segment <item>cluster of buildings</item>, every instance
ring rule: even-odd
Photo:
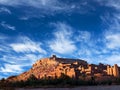
[[[117,64],[113,65],[115,66],[105,65],[101,63],[98,65],[92,64],[88,64],[86,61],[78,59],[61,58],[59,58],[54,55],[53,56],[48,58],[44,58],[40,60],[39,60],[34,64],[33,64],[32,68],[28,71],[21,74],[17,76],[12,78],[13,79],[9,78],[9,80],[14,80],[14,81],[18,80],[18,81],[22,80],[26,80],[32,75],[34,75],[37,79],[46,78],[53,78],[60,77],[62,73],[63,74],[67,75],[72,78],[90,77],[92,76],[101,77],[107,76],[118,77],[120,76],[120,66],[119,68]]]
[[[119,70],[120,72],[120,67],[118,67],[116,63],[114,66],[106,65],[105,65],[101,63],[98,65],[92,64],[88,64],[86,61],[78,59],[73,59],[63,58],[59,58],[54,55],[52,57],[48,58],[44,58],[40,60],[39,60],[33,65],[32,69],[34,72],[32,73],[36,75],[35,76],[38,78],[48,77],[51,78],[52,76],[52,78],[56,77],[60,77],[61,76],[61,72],[62,73],[71,77],[72,78],[80,78],[82,76],[95,76],[99,77],[106,76],[111,76],[118,77],[120,76],[119,72],[120,74]],[[38,70],[37,72],[37,68],[39,68]]]

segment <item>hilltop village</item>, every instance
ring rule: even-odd
[[[8,78],[7,80],[12,81],[19,81],[23,80],[23,81],[27,80],[30,76],[30,75],[34,75],[37,79],[46,78],[58,78],[62,75],[60,74],[64,74],[72,78],[79,78],[83,77],[83,76],[88,78],[89,79],[91,77],[110,78],[108,77],[119,77],[120,75],[120,66],[119,68],[117,64],[113,65],[115,66],[105,65],[101,63],[98,65],[92,64],[88,64],[86,61],[78,59],[61,58],[56,57],[56,55],[51,56],[53,57],[45,58],[41,59],[37,61],[36,62],[29,71],[23,73],[17,76],[13,76]]]

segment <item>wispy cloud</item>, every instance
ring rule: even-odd
[[[5,12],[9,14],[11,14],[11,12],[8,8],[4,7],[1,7],[0,9],[0,13]]]
[[[23,16],[18,19],[23,20],[28,20],[30,18],[26,16]]]
[[[107,22],[107,26],[108,26],[104,32],[103,34],[106,47],[110,49],[119,49],[120,47],[120,41],[119,43],[120,35],[120,17],[119,19],[120,15],[120,12],[116,12],[118,13],[114,13],[112,16],[107,13],[105,16],[102,16],[103,23],[106,24]]]
[[[22,69],[20,65],[15,65],[9,64],[5,64],[3,65],[5,66],[0,68],[0,72],[9,73],[21,73],[23,69]]]
[[[87,31],[78,31],[76,35],[78,36],[75,37],[76,41],[81,42],[88,42],[89,41],[91,37],[91,33]]]
[[[0,0],[0,4],[3,5],[14,7],[16,8],[17,7],[23,7],[27,8],[22,10],[22,12],[26,15],[21,16],[20,19],[25,20],[26,20],[26,18],[23,17],[27,16],[27,20],[28,18],[35,17],[39,17],[42,15],[40,14],[45,15],[53,15],[57,13],[63,12],[67,12],[71,11],[70,7],[67,5],[58,0],[51,0],[53,1],[49,0],[27,0],[29,1],[23,0],[11,0],[13,1],[9,0]],[[28,8],[31,7],[33,8]]]
[[[9,37],[1,33],[0,33],[0,54],[2,54],[3,52],[9,52],[10,51],[10,47],[7,44],[9,44],[6,41],[12,38]],[[2,53],[1,52],[2,52]]]
[[[3,62],[1,66],[0,64],[0,74],[4,75],[0,78],[6,77],[5,78],[12,75],[17,75],[21,73],[22,73],[28,69],[25,68],[30,68],[31,67],[33,63],[35,63],[36,60],[38,60],[43,57],[41,53],[41,55],[37,55],[33,53],[34,54],[30,53],[32,54],[23,54],[19,55],[13,54],[6,54],[1,57],[0,60],[1,61]]]
[[[120,40],[119,42],[120,37],[120,33],[108,33],[105,35],[106,41],[106,46],[111,49],[119,49],[120,47]]]
[[[16,30],[15,26],[10,25],[3,21],[3,22],[0,23],[0,25],[6,29],[12,30]]]
[[[0,52],[1,54],[4,52],[4,53],[10,52],[11,49],[9,46],[7,46],[5,44],[2,44],[0,45],[0,51],[2,51]],[[2,53],[1,52],[2,52]]]
[[[107,0],[106,6],[113,7],[118,10],[120,9],[120,1],[119,0],[117,1],[113,0],[109,0],[108,2]]]
[[[26,37],[22,37],[21,39],[20,37],[20,42],[16,43],[13,43],[9,45],[13,48],[14,51],[19,52],[28,53],[35,52],[33,53],[37,52],[45,54],[47,52],[41,48],[41,43],[38,43],[31,40],[30,38]]]
[[[55,27],[55,32],[53,33],[54,37],[50,42],[49,40],[49,46],[52,51],[59,54],[63,55],[68,54],[73,57],[78,58],[80,58],[86,60],[90,63],[94,63],[98,61],[94,61],[98,58],[93,57],[95,56],[97,57],[102,54],[105,53],[106,48],[103,52],[103,48],[102,46],[100,47],[96,45],[101,42],[99,41],[100,40],[96,41],[98,39],[90,39],[92,38],[92,34],[88,31],[77,30],[72,27],[69,25],[65,23],[60,23],[60,22],[52,25],[56,26]]]
[[[31,66],[34,62],[42,57],[42,53],[41,56],[39,53],[39,55],[32,53],[28,54],[21,54],[18,56],[15,55],[17,54],[9,54],[3,55],[0,59],[1,60],[7,63],[15,65],[13,64],[17,65],[26,66]],[[28,62],[29,62],[29,63],[28,64]]]
[[[50,0],[36,0],[35,2],[34,0],[29,0],[27,4],[27,1],[24,1],[24,0],[12,0],[12,1],[11,0],[0,0],[0,2],[1,4],[5,4],[5,5],[13,5],[14,6],[14,5],[23,5],[23,4],[26,4],[26,5],[33,5],[33,6],[42,4],[41,5],[46,5],[47,3],[51,3]],[[53,0],[52,2],[55,2],[56,0]],[[39,2],[38,4],[37,2]],[[36,7],[38,7],[36,6]]]
[[[24,5],[26,9],[23,10],[25,14],[27,14],[28,17],[37,17],[39,16],[40,18],[41,14],[44,15],[55,15],[57,13],[62,13],[62,12],[66,13],[70,15],[72,11],[73,12],[76,12],[82,14],[84,14],[94,9],[94,7],[90,5],[87,5],[89,4],[85,1],[76,1],[71,3],[71,2],[64,1],[64,2],[61,0],[27,0],[29,1],[23,0],[0,0],[0,3],[1,5],[5,5],[15,7],[24,7]],[[31,8],[28,7],[33,7]],[[33,9],[34,7],[34,11]],[[31,11],[32,9],[32,13]]]
[[[95,57],[97,57],[104,52],[101,50],[104,48],[100,48],[103,46],[97,46],[98,42],[99,44],[99,39],[98,41],[96,37],[96,40],[92,39],[92,34],[88,31],[80,31],[79,30],[78,35],[75,36],[77,37],[75,37],[77,41],[77,51],[74,55],[79,58],[81,58],[89,62],[90,63],[96,63],[97,61],[96,60],[97,58]]]
[[[107,57],[106,59],[106,63],[110,62],[108,63],[111,64],[111,65],[116,63],[116,64],[120,65],[120,54],[114,54],[112,55]]]
[[[31,0],[27,1],[23,0],[11,0],[13,1],[9,0],[0,0],[0,4],[7,5],[15,7],[16,6],[22,6],[20,5],[27,6],[31,6],[37,8],[42,8],[52,10],[59,10],[63,8],[65,8],[61,6],[62,4],[57,0],[51,0],[53,1],[49,0]]]
[[[22,72],[26,70],[25,69],[24,67],[30,68],[35,61],[41,58],[45,55],[46,55],[46,51],[41,47],[42,43],[41,42],[37,42],[33,40],[32,41],[29,37],[25,36],[19,36],[15,38],[14,37],[14,41],[10,43],[6,41],[8,41],[11,40],[12,36],[11,38],[8,36],[3,35],[1,36],[1,40],[4,40],[5,41],[1,43],[3,44],[0,44],[0,62],[2,62],[2,64],[0,64],[0,74],[4,74],[2,75],[6,76],[4,75],[8,76],[13,75],[14,73],[14,75],[22,73]],[[19,52],[19,56],[18,54]]]
[[[109,23],[109,26],[106,31],[105,31],[103,36],[105,37],[103,40],[105,45],[106,46],[102,48],[107,50],[107,51],[106,55],[103,55],[101,60],[104,59],[104,61],[102,62],[108,63],[112,65],[112,64],[117,63],[119,65],[120,65],[119,61],[120,63],[119,59],[120,61],[120,56],[119,58],[120,54],[120,51],[119,53],[120,47],[120,40],[119,42],[120,36],[120,26],[119,19],[115,17],[109,17],[111,23]]]
[[[54,34],[55,38],[49,42],[49,47],[54,51],[52,52],[56,52],[62,54],[66,54],[74,52],[76,49],[76,45],[75,47],[74,40],[73,42],[71,38],[72,36],[72,31],[71,30],[72,28],[68,25],[64,23],[57,23],[56,25],[55,23],[56,31]]]
[[[104,60],[103,61],[103,63],[108,63],[112,65],[112,64],[117,63],[119,65],[120,65],[119,61],[120,57],[119,58],[120,52],[119,53],[120,47],[120,41],[119,43],[120,35],[120,9],[119,11],[120,7],[120,1],[110,0],[106,1],[108,0],[104,1],[106,0],[96,0],[99,1],[103,5],[107,7],[111,8],[116,12],[112,12],[112,15],[111,12],[108,11],[103,17],[102,15],[102,20],[104,25],[107,25],[106,30],[103,31],[103,37],[105,38],[102,38],[102,42],[103,40],[102,44],[106,45],[103,47],[103,50],[105,50],[105,53],[99,57],[100,61]]]

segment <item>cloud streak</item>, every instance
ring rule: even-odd
[[[52,16],[59,13],[63,13],[69,15],[73,13],[71,12],[80,13],[78,14],[83,14],[87,13],[92,10],[94,10],[93,6],[89,5],[88,4],[86,1],[80,1],[76,2],[76,1],[71,4],[70,2],[65,1],[65,2],[61,0],[26,0],[28,1],[24,0],[0,0],[0,4],[2,5],[9,6],[16,8],[17,7],[22,7],[27,9],[23,9],[22,12],[26,14],[25,15],[20,17],[23,17],[27,16],[27,19],[33,17],[38,17],[42,16],[41,17],[43,16],[50,15]],[[21,18],[23,19],[25,18]]]
[[[8,64],[4,64],[4,68],[2,67],[0,68],[0,72],[7,73],[18,73],[22,72],[22,69],[20,65],[14,65]]]
[[[46,51],[41,48],[41,43],[38,43],[33,41],[27,37],[22,37],[20,41],[21,41],[23,42],[15,43],[10,44],[10,45],[14,51],[20,53],[18,52],[27,53],[31,53],[31,52],[35,53],[36,52],[46,54]]]
[[[73,41],[70,39],[72,35],[72,31],[70,30],[73,29],[69,26],[63,23],[57,23],[56,25],[55,23],[56,30],[55,28],[56,32],[54,34],[55,38],[50,42],[49,41],[49,46],[53,51],[54,52],[62,54],[69,54],[75,51],[76,49],[76,47]]]
[[[12,30],[16,30],[15,26],[10,25],[3,21],[3,22],[0,23],[2,27],[6,28],[4,29]]]
[[[5,7],[1,7],[0,9],[0,13],[5,12],[9,14],[13,14],[12,13],[9,9]]]
[[[60,10],[64,8],[64,7],[61,6],[64,5],[57,0],[51,0],[53,1],[49,0],[28,0],[30,1],[22,0],[11,0],[13,1],[9,0],[0,0],[0,4],[5,5],[6,5],[14,7],[24,6],[28,6],[41,9],[52,10]]]
[[[110,49],[119,49],[120,47],[120,40],[119,42],[120,37],[120,33],[114,33],[116,34],[113,33],[109,34],[109,32],[106,36],[106,46]]]
[[[11,43],[5,42],[10,39],[10,38],[6,36],[2,37],[4,36],[1,37],[2,41],[4,38],[4,42],[3,42],[1,46],[0,44],[0,51],[1,57],[0,55],[0,60],[2,63],[2,65],[0,65],[0,74],[3,74],[5,77],[6,75],[9,76],[14,74],[15,75],[22,73],[24,70],[25,72],[25,67],[29,67],[32,66],[33,63],[36,63],[34,62],[42,57],[42,55],[46,55],[46,51],[45,50],[41,48],[41,44],[42,46],[41,42],[36,42],[30,39],[29,37],[25,36],[20,36],[16,37],[16,41],[14,38],[14,42]],[[19,56],[18,54],[19,52]]]

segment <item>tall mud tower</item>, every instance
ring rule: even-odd
[[[119,70],[117,64],[115,64],[113,68],[113,74],[115,77],[119,77]]]
[[[107,67],[107,74],[109,75],[113,75],[113,66],[112,68],[109,64]]]

